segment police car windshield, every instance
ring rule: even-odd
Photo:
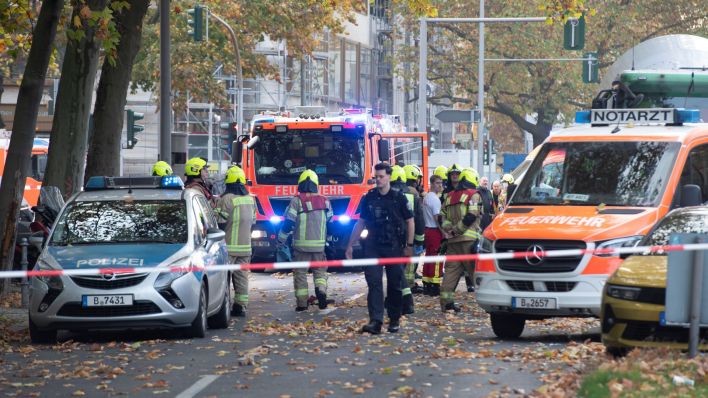
[[[645,246],[668,245],[670,236],[674,233],[708,234],[708,210],[694,213],[675,213],[665,218],[640,242],[640,246]]]
[[[254,148],[255,154],[256,183],[267,185],[296,185],[300,173],[306,169],[314,170],[318,175],[321,185],[351,184],[363,182],[364,158],[364,140],[362,135],[347,129],[340,133],[334,133],[327,130],[305,130],[291,129],[284,133],[278,133],[274,131],[264,131],[259,136],[259,141]]]
[[[82,201],[71,203],[57,222],[55,230],[50,241],[50,245],[106,244],[115,243],[187,243],[188,230],[185,203],[181,201],[122,201]]]
[[[569,142],[545,144],[522,180],[512,199],[511,205],[580,205],[643,206],[652,207],[657,205],[664,191],[676,158],[680,146],[679,142],[611,142]]]

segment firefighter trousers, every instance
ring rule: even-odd
[[[309,290],[307,278],[308,269],[298,268],[293,271],[293,278],[297,307],[308,307]],[[314,267],[312,270],[315,288],[326,295],[327,289],[327,267]],[[303,252],[295,249],[293,252],[293,261],[325,261],[326,257],[324,251],[320,252]]]
[[[236,270],[231,272],[231,277],[234,288],[234,302],[241,305],[244,309],[247,307],[249,299],[248,292],[248,280],[249,270]],[[233,256],[229,255],[229,262],[232,264],[247,264],[250,262],[251,256]]]
[[[440,301],[443,311],[447,304],[454,303],[454,294],[460,279],[466,271],[472,278],[474,274],[473,261],[448,261],[445,265],[445,272],[443,278],[441,288]],[[476,248],[477,241],[463,241],[461,242],[448,242],[447,247],[447,255],[460,255],[473,253],[473,248]]]
[[[425,240],[426,256],[435,256],[439,254],[443,238],[442,232],[437,228],[425,228]],[[423,282],[426,283],[440,285],[442,281],[443,269],[443,262],[437,262],[435,263],[426,263],[423,267]]]

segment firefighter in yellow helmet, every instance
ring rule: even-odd
[[[251,230],[256,221],[256,207],[254,198],[249,194],[246,185],[246,179],[244,171],[239,166],[232,166],[227,170],[225,178],[225,193],[217,200],[216,213],[219,218],[219,223],[226,233],[226,241],[230,264],[246,264],[250,262],[252,253],[251,238]],[[244,316],[249,301],[248,290],[248,270],[237,270],[231,272],[235,295],[234,301],[231,312],[235,316]]]
[[[403,167],[405,173],[407,189],[405,193],[409,201],[413,201],[415,231],[414,242],[414,255],[419,255],[424,252],[425,226],[422,204],[422,199],[419,193],[419,181],[422,175],[420,168],[414,165],[407,165]],[[417,263],[410,263],[405,266],[404,277],[412,293],[417,294],[422,293],[423,289],[415,283]],[[407,289],[404,293],[404,306],[407,300],[406,296]]]
[[[419,199],[409,191],[406,181],[406,173],[403,167],[397,165],[392,167],[391,182],[391,188],[398,191],[403,192],[407,200],[409,210],[414,214],[414,227],[415,231],[413,247],[421,245],[420,239],[421,235],[424,239],[424,229],[419,227],[424,226],[419,219],[422,220],[422,214],[420,207]],[[414,302],[411,287],[414,283],[415,273],[415,267],[411,264],[406,264],[404,270],[404,274],[402,290],[402,315],[414,314]],[[413,283],[408,283],[411,279]]]
[[[171,167],[167,162],[163,161],[157,161],[153,166],[152,171],[152,175],[155,176],[165,176],[172,175],[173,171]]]
[[[205,159],[199,157],[195,157],[188,160],[185,165],[185,172],[186,180],[185,189],[194,189],[200,191],[214,207],[214,197],[207,183],[209,176],[207,162]]]
[[[293,261],[325,261],[325,245],[328,224],[333,216],[330,201],[318,192],[318,175],[313,171],[308,169],[301,174],[298,180],[298,195],[292,198],[285,212],[285,219],[278,236],[278,245],[284,245],[292,232]],[[296,306],[296,311],[306,311],[308,307],[309,290],[307,280],[307,269],[299,268],[293,271]],[[327,267],[314,267],[312,270],[317,300],[320,309],[327,309]]]
[[[456,189],[446,196],[442,209],[443,222],[441,228],[451,236],[447,241],[447,255],[458,255],[476,253],[478,241],[481,235],[480,225],[481,217],[481,198],[476,189],[479,183],[479,174],[473,169],[469,168],[461,171]],[[466,271],[472,277],[474,273],[472,261],[448,261],[445,265],[445,273],[442,281],[440,298],[442,311],[453,310],[459,313],[460,307],[454,302],[454,293],[460,279]]]
[[[502,187],[501,192],[499,196],[499,212],[502,212],[507,206],[509,191],[509,187],[514,184],[514,177],[510,174],[504,174],[501,181]]]

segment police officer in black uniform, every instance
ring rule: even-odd
[[[411,256],[414,242],[414,223],[413,212],[403,192],[392,190],[390,182],[392,170],[390,165],[381,163],[375,166],[376,188],[369,191],[362,200],[360,217],[353,230],[346,251],[346,257],[351,259],[353,245],[366,227],[369,235],[363,244],[367,258],[383,258]],[[387,293],[386,308],[389,319],[388,331],[392,334],[400,330],[399,322],[402,310],[403,263],[382,266],[367,266],[364,272],[369,291],[367,298],[370,322],[362,328],[362,332],[373,334],[381,333],[384,311],[383,273],[385,268],[387,279]]]

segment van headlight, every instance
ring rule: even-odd
[[[159,290],[164,289],[169,287],[173,281],[187,274],[189,271],[185,269],[180,270],[161,272],[156,279],[154,283],[155,289]],[[188,268],[190,265],[189,257],[175,262],[165,268],[175,267],[179,267]]]
[[[614,298],[619,299],[625,300],[636,301],[639,297],[641,292],[641,288],[610,284],[608,284],[606,288],[607,288],[607,295]]]
[[[479,241],[479,253],[493,253],[494,251],[494,241],[487,239],[483,236],[482,236]]]
[[[63,284],[60,276],[37,276],[38,279],[47,285],[50,289],[59,290],[63,290]],[[40,271],[56,271],[58,270],[50,266],[46,262],[39,261],[37,264],[37,269]]]
[[[642,235],[635,235],[637,236],[632,236],[615,239],[610,240],[598,243],[597,250],[608,249],[616,249],[621,248],[634,247],[640,242],[643,237]],[[616,257],[620,255],[616,253],[595,253],[596,256],[603,257]]]

